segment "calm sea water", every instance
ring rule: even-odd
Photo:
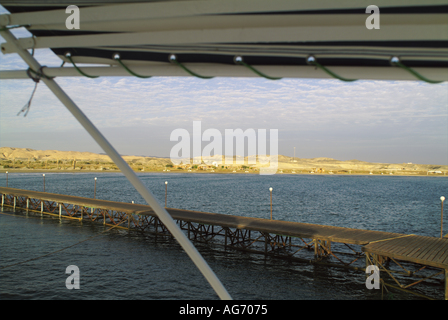
[[[273,188],[273,219],[429,236],[440,236],[440,195],[448,196],[448,179],[443,177],[355,176],[321,175],[277,175],[273,176],[216,174],[140,173],[140,178],[163,204],[165,197],[165,181],[168,181],[168,207],[263,218],[270,218],[269,187]],[[112,230],[97,237],[55,254],[12,267],[0,270],[0,299],[217,299],[216,294],[177,243],[171,239],[154,239],[151,235]],[[234,299],[272,300],[311,299],[382,299],[380,290],[366,290],[364,273],[280,260],[241,252],[217,250],[211,246],[197,244],[198,249]],[[0,215],[0,268],[64,248],[106,230],[102,225],[66,221],[15,214],[5,208],[2,212],[14,215]],[[145,202],[120,173],[46,173],[46,192],[89,197],[93,197],[94,177],[98,177],[96,197],[100,199],[140,203]],[[42,174],[9,173],[9,187],[43,191]],[[66,290],[65,281],[68,276],[65,272],[68,265],[77,265],[80,271],[81,290]],[[396,292],[394,299],[416,299],[413,295]],[[5,176],[1,175],[0,185],[5,186]],[[448,232],[447,217],[443,231]]]

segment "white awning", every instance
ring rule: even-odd
[[[264,74],[263,67],[269,66],[273,77],[292,77],[305,78],[334,77],[328,70],[335,70],[343,78],[412,80],[417,78],[408,70],[394,67],[391,58],[433,80],[448,80],[448,5],[446,0],[381,0],[374,3],[380,9],[379,29],[368,29],[365,24],[371,13],[365,9],[372,3],[365,1],[227,0],[191,1],[76,1],[80,11],[80,29],[67,29],[66,20],[70,14],[65,11],[69,4],[65,1],[5,1],[0,3],[13,14],[0,16],[0,26],[25,25],[34,37],[19,39],[20,46],[26,49],[50,48],[61,59],[67,62],[128,66],[138,74],[140,67],[161,66],[156,75],[169,76],[173,74],[169,67],[175,62],[193,71],[197,67],[208,76],[261,76],[249,70],[240,71],[249,65]],[[15,52],[11,44],[4,43],[1,47],[4,54]],[[285,66],[296,67],[296,73],[286,72]],[[239,66],[222,73],[226,66]],[[368,71],[374,69],[374,75],[370,76]],[[119,57],[121,64],[113,57]]]

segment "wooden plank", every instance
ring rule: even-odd
[[[439,243],[436,241],[432,241],[429,239],[425,239],[427,240],[426,244],[427,245],[422,248],[421,252],[419,252],[412,257],[409,257],[413,259],[414,259],[420,263],[425,264],[431,264],[435,261],[428,259],[429,255],[431,255],[438,246]]]
[[[339,230],[331,236],[330,237],[330,238],[335,239],[357,239],[356,236],[357,233],[356,230],[351,229],[347,229],[345,230]]]
[[[403,255],[418,254],[422,249],[425,245],[425,244],[422,240],[422,239],[416,237],[409,241],[407,246],[400,250],[397,250],[396,254]]]
[[[369,242],[386,239],[390,237],[390,235],[386,233],[377,231],[365,230],[359,230],[359,231],[356,236],[360,240]]]
[[[445,265],[445,267],[444,268],[448,270],[448,255],[444,255],[440,257],[436,260],[433,260],[434,263],[439,263],[437,264]]]
[[[405,236],[407,237],[403,237],[383,242],[382,245],[383,249],[386,249],[394,253],[395,253],[409,247],[409,244],[412,243],[412,237],[410,236]]]
[[[321,226],[321,231],[322,235],[329,237],[333,236],[337,236],[343,232],[347,232],[345,231],[351,232],[356,229],[343,228],[339,227],[323,226]]]
[[[446,263],[448,266],[448,248],[444,253],[444,254],[439,257],[436,261],[436,262],[441,263]]]
[[[447,267],[448,265],[448,254],[442,262],[442,264],[446,265]],[[448,268],[448,267],[446,268],[447,270]]]
[[[446,240],[444,239],[443,243],[442,241],[440,242],[441,244],[442,249],[439,251],[438,252],[432,259],[436,259],[436,258],[444,255],[444,254],[448,255],[448,239]]]
[[[439,252],[433,259],[433,261],[439,261],[441,258],[443,261],[444,256],[448,256],[448,246],[446,247],[445,247],[440,251]]]
[[[429,265],[437,267],[446,268],[448,267],[448,253],[446,249],[446,244],[440,241],[440,239],[422,236],[417,236],[413,235],[411,236],[389,241],[374,243],[367,245],[362,248],[363,251],[408,261],[425,265]],[[443,258],[436,261],[433,259],[421,259],[422,256],[427,257],[432,256],[430,255],[440,253],[441,249],[445,251],[439,255]]]
[[[382,242],[375,243],[368,245],[369,250],[377,251],[388,252],[391,256],[400,254],[404,251],[411,250],[415,250],[415,244],[418,240],[412,237],[414,236],[410,236],[408,237],[404,237],[396,239],[389,240]]]
[[[414,249],[406,253],[406,255],[410,257],[419,255],[423,250],[422,251],[422,247],[425,245],[420,241],[414,245]]]
[[[394,234],[377,231],[363,230],[358,230],[359,232],[355,234],[353,233],[350,234],[348,233],[339,234],[338,237],[333,237],[334,241],[341,240],[345,238],[351,238],[353,243],[356,244],[366,244],[371,242],[374,241],[386,239],[393,237],[397,237],[402,235],[400,234]]]
[[[369,242],[374,242],[378,246],[389,245],[389,247],[391,243],[393,243],[398,240],[397,238],[401,239],[404,235],[403,234],[387,233],[380,233],[382,234],[378,234],[374,235],[378,238],[374,239],[373,239]],[[375,242],[378,241],[380,242]]]
[[[442,263],[431,261],[427,261],[425,262],[421,260],[412,258],[408,256],[394,255],[393,258],[396,259],[407,261],[420,264],[436,267],[441,268],[446,268],[448,267],[448,263]],[[371,253],[373,253],[385,256],[390,256],[388,252],[375,251],[375,252],[364,249],[364,251]]]
[[[436,262],[441,262],[448,257],[448,247],[446,247],[441,251],[437,254],[437,256],[432,260]]]
[[[413,236],[412,239],[413,237],[412,241],[410,238],[409,244],[407,247],[402,250],[397,251],[396,255],[397,254],[405,256],[413,252],[418,248],[418,250],[419,254],[425,248],[426,244],[424,240],[417,236]]]
[[[429,239],[427,239],[427,245],[425,248],[425,252],[420,254],[419,254],[417,258],[424,260],[426,260],[433,251],[439,244],[441,242],[437,241],[432,241]]]
[[[380,247],[382,251],[386,251],[390,252],[391,255],[396,255],[400,253],[405,250],[409,250],[410,248],[414,248],[414,246],[410,247],[416,240],[411,237],[413,236],[408,236],[410,237],[404,237],[392,240],[386,241],[383,243],[377,246],[378,250]]]
[[[430,260],[434,259],[434,258],[439,252],[443,251],[443,250],[448,244],[448,243],[445,243],[439,239],[438,238],[437,245],[433,247],[427,256],[423,258]]]
[[[411,258],[420,263],[427,261],[424,259],[422,259],[422,256],[428,253],[428,244],[423,243],[419,246],[419,250],[415,250],[412,252],[408,252],[404,254],[411,259]]]
[[[441,242],[439,244],[427,258],[427,260],[431,261],[435,261],[435,259],[437,256],[445,251],[447,247],[447,245]]]
[[[343,243],[357,245],[362,245],[368,243],[368,241],[356,238],[356,237],[357,236],[352,233],[342,233],[335,236],[329,238],[330,241]]]
[[[392,254],[393,252],[390,247],[391,243],[389,242],[392,240],[388,240],[380,242],[376,243],[373,243],[368,245],[372,250],[379,251],[386,251]],[[398,241],[397,239],[396,241]]]

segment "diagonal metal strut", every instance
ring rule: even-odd
[[[176,224],[172,218],[168,213],[156,200],[150,190],[146,188],[134,172],[108,141],[71,99],[53,79],[43,77],[42,80],[53,93],[65,106],[99,145],[109,156],[129,181],[145,200],[152,208],[162,222],[176,239],[221,299],[232,299],[231,297],[216,275],[194,246]],[[22,48],[13,34],[9,30],[1,29],[0,35],[11,45],[20,56],[29,66],[33,70],[39,70],[41,66],[28,51]]]

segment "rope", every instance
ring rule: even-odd
[[[357,81],[359,79],[348,79],[340,76],[331,71],[317,62],[314,56],[309,56],[307,59],[307,63],[321,69],[334,78],[338,79],[342,81],[349,82]]]
[[[26,117],[30,109],[31,103],[37,88],[37,86],[39,82],[42,77],[48,79],[54,79],[51,77],[49,77],[44,74],[42,70],[45,66],[43,66],[39,68],[38,72],[35,71],[30,68],[28,68],[26,72],[30,79],[32,79],[35,83],[35,85],[30,98],[23,108],[18,112],[17,116],[19,116],[23,111],[24,113],[24,117]],[[34,74],[35,76],[31,75]]]
[[[215,77],[212,77],[202,76],[190,70],[184,66],[184,65],[177,61],[177,57],[174,55],[170,55],[169,60],[169,61],[178,65],[179,66],[188,73],[193,76],[203,79],[211,79]]]
[[[150,78],[152,77],[150,76],[143,76],[135,73],[126,66],[121,60],[119,55],[117,54],[115,54],[114,57],[115,60],[119,62],[122,67],[132,75],[136,77],[145,79]]]
[[[100,76],[94,76],[88,75],[85,73],[80,69],[79,69],[73,61],[71,57],[71,55],[72,54],[68,53],[65,55],[73,65],[78,72],[82,75],[89,78],[97,78]]]
[[[38,72],[35,71],[30,68],[28,68],[27,72],[28,76],[34,80],[35,82],[35,78],[30,75],[30,73],[32,73],[36,75],[39,81],[41,77],[42,78],[45,78],[50,80],[56,78],[54,77],[46,76],[43,72],[43,70],[41,70],[47,66],[41,66],[38,71]]]
[[[238,64],[242,65],[246,67],[258,75],[267,79],[272,80],[279,80],[283,78],[274,77],[270,77],[249,65],[244,62],[242,58],[242,57],[237,56],[234,60],[236,64]]]
[[[407,71],[413,75],[418,79],[431,84],[438,84],[443,82],[445,81],[436,81],[430,80],[416,72],[416,71],[408,67],[401,63],[399,59],[397,57],[393,57],[391,60],[391,64],[394,66],[397,66]]]
[[[23,111],[24,113],[24,117],[26,117],[30,109],[31,103],[32,100],[36,91],[38,83],[38,80],[35,84],[35,85],[30,98],[26,104],[24,106],[17,114],[18,117]]]

